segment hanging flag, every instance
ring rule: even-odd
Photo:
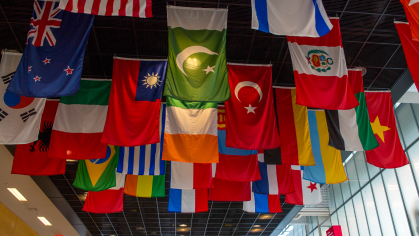
[[[102,0],[60,0],[60,8],[67,11],[77,13],[83,13],[95,15],[112,16],[129,16],[142,18],[146,18],[153,17],[152,12],[152,0],[128,0],[124,1]]]
[[[50,142],[52,128],[55,116],[58,106],[59,100],[46,100],[45,108],[42,114],[41,125],[38,136],[38,140],[29,144],[16,145],[11,173],[14,174],[30,175],[34,176],[43,175],[57,175],[65,173],[66,165],[66,160],[62,159],[54,159],[48,158],[48,153]]]
[[[332,110],[344,110],[351,109],[359,105],[357,100],[352,91],[348,82],[348,75],[341,37],[339,19],[335,18],[330,18],[334,28],[327,35],[318,38],[300,37],[287,36],[288,44],[293,66],[296,88],[297,99],[296,103],[308,107]]]
[[[297,165],[310,166],[315,165],[310,137],[309,123],[307,113],[307,107],[296,104],[296,90],[293,88],[274,88],[276,97],[276,109],[281,139],[282,143],[281,148],[281,152],[282,164],[289,165]]]
[[[219,163],[213,163],[213,170],[212,170],[215,174],[214,178],[223,179],[232,181],[245,182],[255,181],[260,179],[258,163],[257,150],[246,150],[226,147],[226,123],[225,106],[218,106],[217,123],[218,135]]]
[[[241,182],[231,181],[219,179],[213,179],[214,187],[209,189],[209,195],[208,199],[212,201],[251,201],[251,193],[250,182]]]
[[[212,180],[212,169],[211,163],[190,163],[171,161],[171,177],[170,188],[179,189],[190,189],[205,188],[209,188],[213,187]]]
[[[122,58],[114,58],[113,71],[113,84],[109,101],[109,108],[101,142],[121,146],[138,146],[159,143],[159,117],[161,105],[162,89],[164,83],[167,63],[167,61],[159,60],[145,60]]]
[[[406,16],[410,26],[409,32],[410,32],[409,40],[418,41],[419,41],[419,5],[419,1],[417,0],[399,0],[402,4],[405,11]],[[400,36],[400,32],[398,28],[399,34]]]
[[[308,167],[298,166],[291,166],[295,189],[296,190],[294,193],[286,194],[285,197],[285,202],[289,204],[296,205],[314,205],[318,204],[322,202],[321,190],[320,189],[320,184],[313,183],[307,180],[303,179],[303,172]]]
[[[118,160],[119,147],[111,145],[107,147],[106,157],[101,159],[80,160],[78,164],[78,170],[77,168],[76,178],[73,184],[74,187],[88,191],[100,191],[108,189],[112,187],[116,186],[115,174],[115,170],[117,166]]]
[[[230,98],[230,88],[228,84],[228,77],[226,61],[226,34],[228,9],[191,8],[171,6],[167,6],[167,13],[169,45],[169,54],[168,58],[169,64],[167,81],[165,85],[164,95],[170,97],[183,101],[204,102],[223,102]]]
[[[164,143],[162,159],[169,161],[174,161],[200,163],[217,163],[219,159],[218,152],[217,123],[217,103],[185,102],[174,99],[170,97],[167,97],[166,119],[164,139]]]
[[[291,193],[295,191],[291,171],[290,165],[267,165],[260,159],[259,163],[259,167],[261,176],[261,180],[253,182],[252,188],[252,192],[262,194],[268,194],[275,195]]]
[[[169,191],[169,200],[168,211],[170,212],[189,213],[208,212],[208,189],[205,188],[201,189],[172,189],[172,187]]]
[[[387,92],[367,92],[365,93],[372,129],[379,144],[379,147],[373,150],[366,151],[366,159],[368,163],[381,168],[397,168],[409,164],[408,160],[405,153],[402,148],[398,134],[391,95],[391,93],[386,91]]]
[[[228,69],[230,86],[234,91],[234,96],[225,103],[227,122],[227,131],[226,146],[251,150],[261,150],[278,148],[281,144],[274,111],[274,104],[272,92],[272,65],[259,65],[229,64]]]
[[[282,165],[281,148],[281,147],[278,148],[265,150],[263,151],[264,159],[264,163],[270,165]]]
[[[344,182],[347,178],[343,165],[340,151],[328,145],[328,141],[329,137],[325,113],[324,110],[308,110],[308,114],[310,133],[312,148],[316,166],[305,166],[304,171],[304,179],[313,182],[321,184],[332,184]]]
[[[412,26],[408,23],[400,22],[394,22],[399,35],[400,41],[401,41],[404,53],[408,67],[416,86],[416,88],[419,88],[419,69],[417,66],[419,62],[419,51],[417,50],[419,47],[419,40],[412,39],[412,34],[410,30]],[[419,30],[419,22],[418,20],[417,27],[418,32]],[[419,7],[419,4],[416,5]],[[419,32],[418,33],[419,38]]]
[[[251,195],[251,200],[249,201],[244,201],[243,204],[243,210],[250,213],[281,213],[282,211],[279,195],[261,194],[252,192]]]
[[[125,174],[116,173],[116,186],[109,189],[97,192],[93,192],[89,191],[87,194],[85,202],[82,210],[88,212],[93,213],[106,214],[110,213],[123,212],[123,198],[125,178]]]
[[[117,172],[126,174],[137,175],[161,175],[165,174],[166,167],[166,162],[162,160],[162,153],[163,147],[164,133],[166,110],[166,105],[164,102],[161,107],[160,116],[160,142],[155,144],[150,144],[142,146],[132,147],[120,147],[120,151]]]
[[[310,1],[304,0],[283,0],[279,1],[275,0],[251,0],[252,10],[252,29],[260,30],[267,33],[271,33],[277,35],[300,36],[311,37],[320,37],[329,33],[333,26],[328,17],[321,0]]]
[[[2,81],[0,81],[0,94],[1,98],[0,105],[0,144],[26,144],[37,140],[41,122],[42,115],[45,105],[46,99],[33,98],[21,96],[6,90],[10,82],[21,59],[22,55],[19,53],[3,52],[0,64],[0,76]]]
[[[51,149],[48,154],[50,158],[71,159],[90,159],[105,158],[108,145],[101,143],[101,139],[106,117],[108,106],[109,95],[111,87],[111,81],[107,80],[90,80],[82,79],[79,92],[73,96],[61,97],[54,125],[52,130],[51,141]]]
[[[373,132],[369,120],[367,105],[365,99],[365,95],[364,91],[362,73],[361,69],[350,69],[348,72],[348,79],[351,89],[354,93],[360,105],[352,109],[346,110],[325,110],[327,124],[329,135],[329,145],[337,149],[345,151],[358,151],[371,150],[379,146]]]
[[[124,193],[128,195],[139,197],[151,198],[156,197],[165,197],[165,175],[130,175],[128,174],[126,178]]]
[[[50,97],[58,97],[74,95],[79,89],[80,82],[82,71],[84,55],[90,32],[93,24],[94,16],[83,14],[75,14],[63,11],[58,7],[59,2],[39,0],[35,0],[25,49],[21,60],[15,74],[6,90],[23,96],[47,98]]]

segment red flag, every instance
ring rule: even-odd
[[[248,156],[233,155],[219,154],[219,163],[212,163],[214,169],[216,167],[215,174],[214,178],[228,180],[232,181],[245,182],[256,181],[262,179],[259,172],[258,159],[257,155],[253,154]]]
[[[40,129],[37,141],[27,144],[17,145],[15,151],[12,170],[11,174],[36,175],[57,175],[65,173],[66,159],[54,159],[48,158],[48,153],[51,135],[52,128],[58,106],[59,100],[47,100],[45,106],[42,116]]]
[[[232,95],[230,99],[226,101],[225,105],[227,118],[226,146],[231,147],[250,150],[262,150],[278,148],[281,144],[274,111],[272,91],[272,66],[237,65],[233,64],[228,64],[229,83],[232,90]]]
[[[377,148],[365,152],[366,156],[367,162],[375,166],[382,168],[397,168],[409,164],[409,162],[405,154],[401,145],[397,130],[391,95],[391,92],[365,92],[366,101],[367,105],[372,129],[379,144]]]
[[[119,190],[110,189],[102,191],[97,192],[93,192],[89,191],[88,193],[82,210],[87,212],[104,214],[108,213],[123,212],[123,198],[124,188],[117,189]]]
[[[419,41],[419,1],[415,0],[400,0],[403,6],[408,21],[410,25],[410,27],[409,31],[411,31],[410,39],[417,41]]]
[[[215,201],[251,201],[251,193],[250,182],[239,182],[217,179],[213,179],[214,187],[209,189],[209,196],[208,200]]]

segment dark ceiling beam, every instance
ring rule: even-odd
[[[8,25],[10,29],[11,30],[14,37],[17,43],[18,44],[21,51],[22,52],[23,52],[23,48],[18,39],[15,33],[13,28],[8,20],[8,19],[1,5],[0,4],[0,9],[2,13],[4,18],[5,18],[6,22]]]
[[[368,87],[367,90],[369,90],[371,88],[374,83],[378,78],[383,71],[394,56],[400,48],[401,46],[400,44],[395,50],[393,53],[382,68],[381,69],[377,75]]]

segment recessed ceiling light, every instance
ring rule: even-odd
[[[259,225],[254,225],[253,227],[257,228],[261,226]]]
[[[44,225],[48,226],[52,226],[52,224],[44,217],[37,217]]]
[[[187,227],[187,225],[185,224],[181,224],[178,226],[183,227]]]
[[[27,201],[27,199],[15,188],[6,188],[20,201]]]
[[[262,214],[257,218],[262,219],[272,219],[274,216],[274,214]]]

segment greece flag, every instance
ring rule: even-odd
[[[320,37],[326,35],[333,27],[327,15],[321,0],[252,0],[252,29],[256,29],[268,33],[279,35],[312,37]]]

